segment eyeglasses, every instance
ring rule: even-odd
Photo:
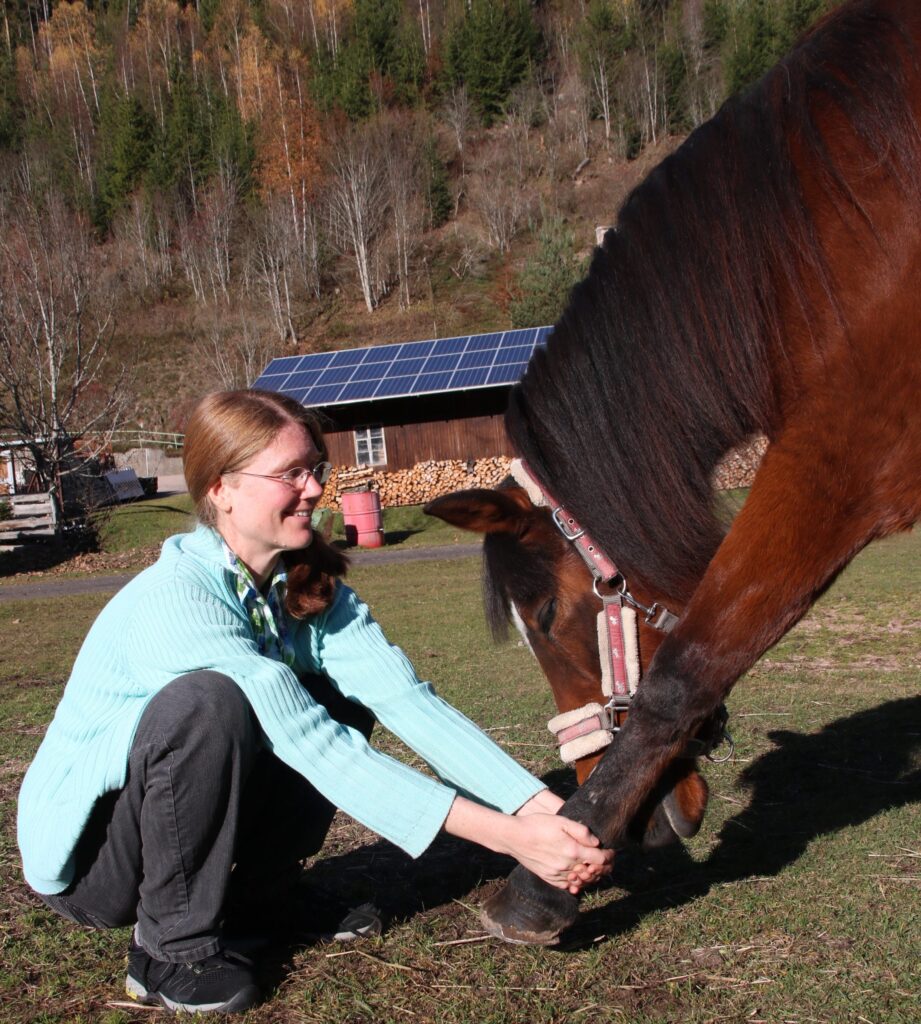
[[[280,474],[259,474],[240,470],[232,471],[238,474],[274,480],[284,483],[295,489],[302,489],[306,484],[309,478],[313,477],[320,486],[325,486],[331,474],[332,465],[324,460],[311,469],[300,467],[292,468]]]

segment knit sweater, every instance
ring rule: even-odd
[[[457,792],[511,814],[544,787],[459,712],[437,696],[430,684],[419,680],[404,653],[389,643],[365,606],[350,588],[339,582],[330,608],[312,620],[288,622],[296,657],[294,669],[259,653],[252,627],[239,600],[216,532],[200,525],[194,532],[167,539],[159,560],[128,583],[101,612],[86,637],[54,717],[22,784],[19,801],[18,836],[26,880],[38,893],[62,892],[73,880],[75,847],[97,798],[124,785],[131,745],[140,717],[151,698],[174,678],[195,670],[211,669],[233,678],[253,708],[268,749],[303,775],[338,808],[417,857],[440,830]],[[344,696],[361,704],[429,764],[441,782],[373,749],[358,731],[334,721],[298,681],[298,673],[324,673]]]

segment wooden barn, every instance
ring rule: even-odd
[[[543,327],[468,336],[367,347],[278,358],[271,362],[253,386],[287,394],[320,413],[329,446],[330,461],[337,467],[372,467],[385,473],[409,469],[423,462],[473,461],[512,454],[502,421],[510,387],[520,378],[535,347],[542,343],[552,328]]]

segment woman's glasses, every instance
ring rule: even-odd
[[[324,460],[311,469],[300,467],[296,467],[279,474],[260,474],[244,471],[232,471],[238,474],[274,480],[282,482],[295,489],[302,489],[310,477],[314,478],[320,486],[325,486],[331,474],[332,465]]]

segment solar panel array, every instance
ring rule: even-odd
[[[536,346],[544,342],[552,327],[540,327],[477,335],[353,349],[278,358],[271,362],[252,386],[287,394],[305,406],[325,406],[385,398],[393,398],[495,386],[514,383],[521,377]]]

